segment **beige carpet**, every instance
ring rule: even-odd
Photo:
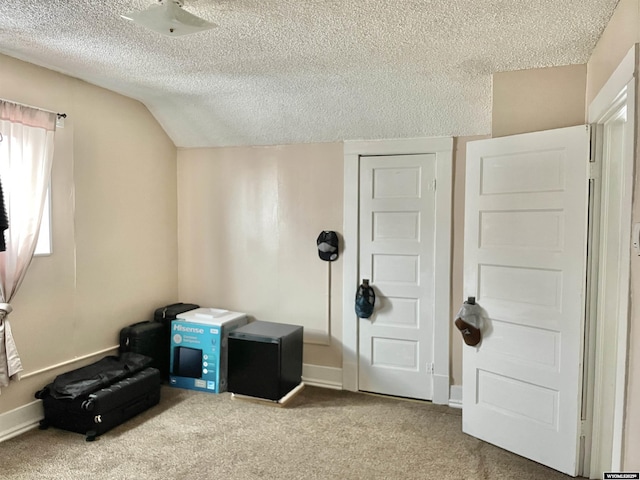
[[[571,478],[461,433],[461,411],[428,403],[307,387],[285,408],[233,398],[228,393],[217,395],[163,387],[160,404],[90,443],[81,435],[52,428],[46,431],[34,430],[0,444],[0,479],[18,479],[277,479],[485,479],[550,480]]]

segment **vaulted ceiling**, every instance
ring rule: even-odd
[[[0,53],[41,65],[144,102],[178,147],[282,144],[397,137],[487,134],[491,129],[491,75],[495,72],[586,63],[619,0],[185,0],[184,9],[217,24],[215,29],[180,37],[166,37],[123,19],[119,15],[146,8],[156,0],[14,0],[0,2]]]

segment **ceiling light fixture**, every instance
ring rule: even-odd
[[[150,6],[145,10],[122,15],[121,17],[154,31],[169,36],[178,36],[191,34],[210,29],[215,27],[216,25],[192,14],[183,9],[183,0],[158,0],[158,3]]]

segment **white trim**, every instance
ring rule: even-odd
[[[436,255],[436,295],[435,318],[443,320],[435,324],[433,394],[433,403],[447,404],[449,400],[449,344],[451,241],[451,222],[453,141],[452,137],[438,137],[434,138],[418,138],[359,141],[344,141],[344,217],[343,234],[344,238],[343,265],[343,352],[342,385],[345,390],[358,391],[358,319],[355,314],[353,300],[359,281],[358,274],[359,216],[359,164],[360,156],[375,155],[436,154],[436,167],[438,182],[436,193],[436,251],[448,251],[449,255]]]
[[[434,362],[434,370],[436,370],[439,366],[446,365],[447,369],[447,372],[441,374],[433,373],[432,402],[433,404],[448,405],[449,399],[450,379],[448,373],[448,362],[441,364]],[[443,349],[436,349],[434,351],[434,355],[441,354]]]
[[[463,393],[462,385],[451,385],[450,390],[449,407],[455,408],[462,409],[462,397]]]
[[[610,106],[612,102],[627,84],[635,75],[637,70],[637,44],[635,44],[628,52],[622,61],[590,104],[588,108],[588,123],[597,123]]]
[[[436,206],[435,271],[434,339],[434,355],[433,404],[448,404],[450,380],[449,376],[450,354],[449,350],[450,338],[450,322],[451,314],[450,310],[451,288],[451,254],[452,244],[451,239],[452,225],[453,151],[453,142],[448,145],[449,150],[436,152],[436,176],[438,183],[436,191]]]
[[[303,368],[302,379],[305,385],[314,386],[332,389],[341,390],[342,388],[342,380],[343,374],[340,368],[322,366],[307,364],[303,364]]]
[[[618,328],[616,368],[616,383],[614,406],[612,459],[612,470],[621,472],[623,459],[623,444],[626,402],[627,361],[628,351],[628,338],[630,326],[629,316],[631,311],[630,300],[630,284],[631,274],[630,270],[631,254],[632,210],[634,182],[634,174],[637,128],[636,117],[637,93],[637,73],[633,73],[636,78],[630,81],[627,87],[628,109],[627,124],[624,129],[630,134],[625,136],[625,158],[622,177],[626,183],[623,187],[624,195],[621,212],[622,223],[620,227],[620,269],[619,274],[620,284],[624,286],[618,294],[620,320]]]
[[[618,292],[619,312],[618,334],[616,349],[616,368],[615,389],[613,406],[600,404],[602,396],[607,388],[607,380],[595,374],[599,370],[589,372],[589,379],[594,389],[588,393],[592,414],[590,426],[592,431],[589,465],[585,464],[592,476],[604,470],[620,471],[622,466],[627,372],[628,338],[630,306],[630,262],[632,211],[632,201],[636,147],[636,97],[638,77],[638,44],[635,44],[631,49],[589,106],[589,122],[595,124],[604,122],[614,106],[619,103],[622,94],[626,93],[627,119],[624,152],[624,160],[622,177],[626,183],[622,185],[622,198],[620,236],[620,260],[619,285],[624,287]],[[612,444],[604,444],[598,435],[598,428],[603,418],[613,418]],[[596,348],[596,342],[592,342],[589,353],[593,358],[589,365],[603,365],[607,361],[602,350]],[[611,451],[611,465],[599,465],[600,451]],[[602,245],[594,245],[594,249],[601,250]],[[597,328],[591,318],[593,332]]]
[[[364,156],[373,155],[386,155],[417,154],[441,152],[452,150],[454,140],[450,137],[432,137],[430,138],[417,138],[395,139],[373,140],[348,140],[344,142],[344,155],[351,155]]]
[[[38,427],[39,421],[44,418],[44,414],[41,400],[37,400],[4,413],[0,415],[0,443],[15,437],[32,429]]]
[[[24,379],[54,370],[74,363],[88,359],[95,356],[104,354],[118,349],[119,345],[109,347],[96,352],[95,352],[71,359],[57,364],[46,367],[42,369],[26,373],[21,375],[20,378]]]
[[[344,143],[344,180],[343,255],[343,301],[342,312],[343,334],[343,388],[352,391],[358,391],[358,319],[355,314],[353,301],[358,284],[358,261],[359,227],[358,211],[359,199],[359,154],[348,152],[356,146],[348,141]]]

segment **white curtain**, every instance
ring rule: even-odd
[[[53,155],[56,114],[0,100],[0,177],[9,227],[4,233],[6,244],[6,251],[0,253],[0,303],[9,304],[19,288],[33,257],[37,241],[51,170]],[[12,335],[8,317],[0,321],[0,387],[6,387],[11,379],[17,379],[22,368],[19,356]],[[11,306],[0,306],[10,313]]]

